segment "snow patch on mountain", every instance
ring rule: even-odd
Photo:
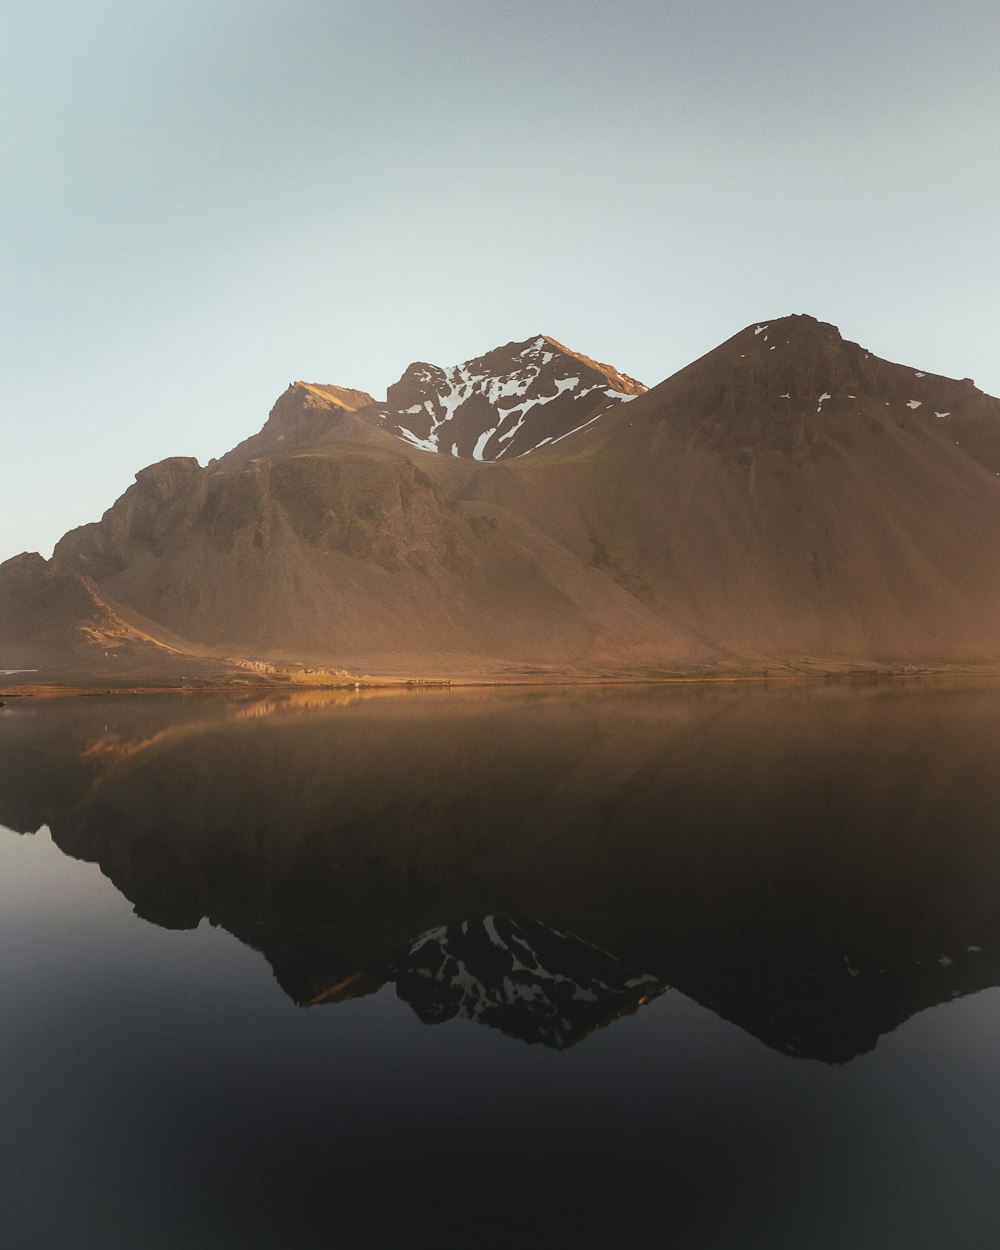
[[[646,387],[616,370],[572,352],[543,335],[521,343],[509,344],[479,358],[446,368],[419,363],[411,366],[390,392],[381,411],[381,423],[388,432],[422,450],[487,461],[510,454],[522,457],[591,424],[599,415],[645,392]]]

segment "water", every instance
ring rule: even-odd
[[[0,715],[0,1095],[0,1211],[6,1244],[19,1247],[192,1248],[671,1246],[751,1249],[993,1246],[1000,1212],[1000,993],[1000,686],[887,683],[883,685],[737,686],[459,692],[261,702],[178,697],[10,701]]]

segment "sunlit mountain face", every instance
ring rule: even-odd
[[[46,825],[64,854],[97,864],[142,917],[166,928],[194,927],[205,917],[262,954],[293,1001],[325,1013],[389,985],[425,1023],[462,1019],[556,1051],[574,1047],[605,1027],[618,1030],[665,991],[695,1000],[785,1054],[844,1064],[920,1010],[1000,983],[1000,863],[993,850],[1000,804],[991,757],[998,716],[994,690],[899,683],[873,687],[677,687],[666,690],[430,693],[391,697],[253,701],[96,699],[21,703],[3,709],[0,767],[0,823],[26,834]]]

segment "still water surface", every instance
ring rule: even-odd
[[[0,1152],[0,1210],[5,1245],[82,1250],[606,1246],[797,1250],[995,1246],[1000,1213],[1000,687],[916,684],[459,692],[258,702],[165,697],[10,702],[0,715]]]

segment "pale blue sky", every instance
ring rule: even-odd
[[[961,377],[1000,395],[1000,7],[995,0],[762,0],[758,3],[442,0],[39,0],[3,10],[0,400],[0,560],[25,548],[46,553],[64,530],[99,516],[144,465],[171,454],[216,456],[258,428],[290,379],[303,377],[382,393],[413,358],[449,364],[540,330],[653,384],[757,318],[809,311],[885,357]]]

